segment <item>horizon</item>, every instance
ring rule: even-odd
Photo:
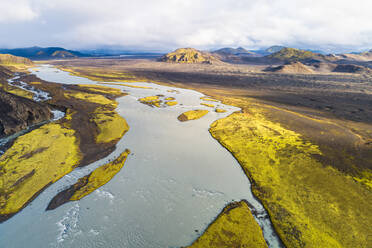
[[[371,50],[372,28],[369,24],[372,19],[369,12],[372,3],[362,0],[357,0],[352,3],[345,1],[308,1],[299,3],[292,0],[266,1],[237,1],[233,3],[225,0],[199,2],[195,0],[185,2],[177,0],[168,1],[164,0],[153,2],[141,0],[135,2],[110,0],[104,2],[95,0],[89,2],[68,0],[62,2],[37,0],[3,0],[0,4],[0,31],[7,34],[0,41],[0,48],[19,48],[36,46],[45,47],[57,46],[72,50],[82,50],[103,49],[107,47],[119,47],[119,49],[134,51],[161,52],[169,51],[181,47],[191,47],[201,50],[212,50],[224,47],[243,47],[249,50],[256,50],[274,45],[304,49],[321,50],[327,53],[360,52]]]

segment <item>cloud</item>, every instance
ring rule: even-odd
[[[11,23],[23,21],[28,21],[33,19],[37,17],[37,13],[31,8],[30,3],[29,1],[25,0],[14,0],[10,1],[6,0],[2,0],[1,2],[0,0],[0,23],[7,24],[7,23]]]
[[[147,0],[138,0],[134,1],[126,0],[66,0],[62,1],[54,0],[26,0],[22,1],[6,0],[1,0],[0,9],[7,7],[12,11],[7,14],[1,15],[4,10],[0,11],[0,22],[6,22],[10,25],[5,28],[1,25],[0,32],[8,31],[10,36],[3,43],[21,46],[34,42],[45,45],[53,45],[58,44],[74,48],[92,47],[99,45],[119,45],[132,48],[165,49],[172,49],[178,47],[191,46],[204,49],[225,46],[244,46],[250,48],[254,48],[278,44],[293,46],[306,46],[318,48],[336,48],[340,47],[355,48],[363,48],[372,47],[371,41],[372,35],[372,16],[369,12],[372,8],[372,2],[367,0],[355,0],[351,2],[344,0],[304,0],[300,1],[290,0],[203,0],[159,0],[155,1]],[[28,36],[27,40],[18,40],[22,31],[26,32]],[[16,21],[28,21],[21,26],[11,23]]]

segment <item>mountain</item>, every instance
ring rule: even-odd
[[[242,47],[235,48],[225,47],[227,48],[223,48],[213,51],[213,53],[221,54],[222,55],[255,55],[255,53],[247,50]]]
[[[278,60],[287,61],[311,61],[313,62],[318,61],[323,61],[334,60],[331,56],[327,56],[317,53],[312,52],[310,51],[293,48],[283,48],[279,51],[271,54],[265,57]]]
[[[339,60],[343,60],[360,61],[364,61],[362,62],[368,61],[372,61],[372,50],[370,50],[370,51],[358,53],[354,53],[340,54],[335,55]]]
[[[8,54],[0,54],[0,64],[3,65],[15,65],[19,64],[26,65],[33,65],[33,62],[29,59],[22,57],[20,57]]]
[[[283,46],[274,45],[276,46],[272,46],[264,50],[266,52],[271,54],[274,53],[278,52],[284,48],[287,48]]]
[[[0,49],[0,53],[4,53],[11,54],[16,56],[20,56],[32,59],[47,59],[64,58],[85,57],[90,56],[76,51],[69,50],[59,47],[49,47],[45,48],[37,47],[30,47],[28,48],[4,49]]]
[[[315,72],[312,69],[305,65],[300,62],[289,62],[289,63],[275,67],[270,67],[264,70],[267,71],[280,73],[284,73],[303,74],[311,74]]]
[[[172,52],[165,55],[160,58],[160,61],[172,63],[205,63],[210,64],[221,61],[209,53],[199,51],[193,48],[180,48]]]

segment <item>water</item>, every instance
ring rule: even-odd
[[[130,127],[129,131],[119,142],[115,151],[107,157],[88,166],[74,171],[51,186],[46,190],[21,212],[0,226],[0,247],[150,247],[180,247],[192,243],[229,202],[246,199],[257,212],[256,219],[262,228],[265,238],[271,247],[280,247],[280,243],[273,232],[266,212],[262,206],[253,196],[250,189],[250,183],[240,166],[230,153],[211,137],[208,131],[209,125],[216,120],[224,117],[239,109],[234,107],[216,103],[221,108],[228,111],[220,115],[212,111],[201,119],[187,122],[179,122],[176,117],[184,111],[195,109],[213,109],[200,105],[202,94],[195,91],[146,83],[138,83],[134,85],[154,87],[151,89],[141,89],[114,85],[130,94],[118,99],[118,113],[126,119]],[[71,202],[52,211],[44,212],[45,208],[56,193],[76,182],[77,179],[116,157],[128,147],[132,152],[121,171],[108,183],[78,202]],[[48,66],[42,66],[34,73],[42,79],[62,83],[80,82],[89,83],[97,83],[86,79],[72,76]],[[138,102],[137,98],[159,94],[175,98],[180,104],[172,107],[162,108],[153,108]],[[172,93],[167,91],[173,89],[179,90]]]

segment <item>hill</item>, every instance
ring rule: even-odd
[[[314,62],[325,61],[333,61],[337,59],[335,57],[329,56],[324,55],[310,51],[293,48],[284,48],[279,51],[274,53],[267,56],[266,57],[271,59],[275,59],[285,61],[310,61]]]
[[[221,61],[220,60],[208,53],[199,51],[193,48],[180,48],[172,52],[165,55],[160,58],[160,61],[172,63],[204,63],[211,64],[217,62]]]
[[[372,69],[362,66],[358,65],[348,64],[339,64],[341,65],[337,65],[334,69],[333,72],[348,73],[368,73],[368,74],[372,73]]]
[[[360,61],[364,61],[362,62],[368,61],[372,61],[372,50],[369,51],[360,53],[355,53],[341,54],[335,55],[338,59],[343,60]]]
[[[311,74],[315,72],[312,69],[305,65],[300,62],[291,62],[284,65],[279,66],[275,67],[270,67],[265,70],[266,71],[281,73],[285,73],[302,74]]]
[[[0,49],[0,53],[4,53],[11,54],[16,56],[20,56],[32,59],[50,59],[63,58],[84,57],[88,56],[90,55],[80,53],[80,52],[69,50],[59,47],[49,47],[45,48],[37,47],[30,47],[28,48],[4,49]]]
[[[33,65],[33,62],[29,59],[22,57],[15,56],[8,54],[0,54],[0,64],[5,66],[14,65]]]

